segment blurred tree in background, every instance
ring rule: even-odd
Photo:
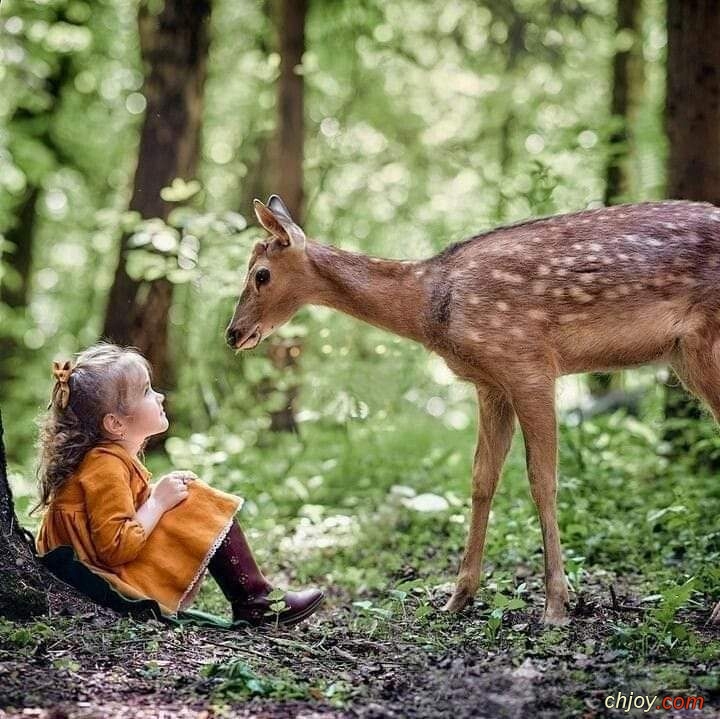
[[[667,11],[668,43],[666,112],[666,125],[669,142],[668,175],[668,197],[720,203],[720,148],[717,141],[720,134],[720,47],[716,41],[720,27],[720,6],[711,2],[684,3],[679,0],[668,0]],[[665,434],[676,454],[686,452],[696,445],[698,438],[697,425],[704,412],[698,401],[688,395],[676,381],[666,384],[665,416],[669,420]],[[715,469],[720,468],[720,459],[706,455],[700,459]]]
[[[103,337],[118,344],[136,346],[153,365],[155,382],[163,388],[173,385],[168,339],[168,318],[172,302],[173,282],[161,269],[166,255],[177,248],[176,236],[165,228],[172,202],[182,202],[193,195],[198,165],[208,44],[210,2],[191,0],[168,0],[164,3],[140,2],[138,22],[141,54],[147,75],[138,102],[145,109],[129,211],[148,223],[139,231],[122,235],[120,255],[105,314]],[[128,251],[140,247],[145,254],[148,266],[141,278],[130,277],[128,266]]]

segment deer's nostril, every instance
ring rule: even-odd
[[[228,329],[226,333],[226,339],[227,343],[230,347],[234,347],[237,341],[238,336],[238,332],[236,330]]]

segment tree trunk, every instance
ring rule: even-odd
[[[632,198],[631,179],[627,164],[632,138],[631,127],[638,105],[643,86],[643,71],[641,49],[640,29],[642,12],[642,0],[617,0],[617,21],[616,34],[622,36],[629,34],[633,40],[631,45],[622,44],[616,51],[613,59],[611,113],[614,122],[619,123],[609,139],[610,145],[606,171],[605,204],[610,205],[619,201],[627,201]]]
[[[16,224],[6,232],[6,240],[14,246],[14,250],[5,257],[4,262],[12,271],[11,281],[3,283],[0,289],[0,301],[13,308],[24,308],[28,305],[32,255],[32,243],[34,235],[37,203],[40,191],[37,186],[30,185],[26,191],[19,207]]]
[[[143,90],[147,104],[141,135],[132,195],[129,207],[146,219],[157,217],[167,221],[172,205],[161,198],[160,191],[176,178],[190,180],[195,176],[198,164],[204,88],[209,40],[208,29],[211,6],[209,0],[166,0],[160,14],[154,14],[145,2],[141,4],[138,23],[142,58],[148,70]],[[134,280],[127,273],[128,235],[121,239],[119,260],[107,307],[103,335],[116,343],[138,347],[151,363],[158,386],[166,388],[174,384],[168,348],[168,313],[172,302],[173,286],[167,279],[161,278],[148,283]]]
[[[47,571],[35,558],[31,535],[22,529],[16,516],[12,494],[8,481],[2,417],[0,412],[0,617],[17,621],[23,621],[42,615],[64,611],[77,612],[97,612],[99,608],[67,585],[63,584]]]
[[[720,5],[714,0],[668,0],[667,11],[668,45],[666,109],[666,128],[669,140],[668,177],[668,198],[704,201],[720,204],[720,42]],[[702,416],[698,401],[684,393],[680,387],[666,384],[665,417],[694,419]],[[682,431],[667,431],[666,436],[679,453],[687,448],[688,442]]]
[[[302,73],[297,71],[301,66],[303,54],[305,50],[305,26],[307,14],[307,0],[282,0],[279,38],[281,62],[278,90],[278,101],[277,186],[277,193],[282,197],[296,222],[302,225],[304,205],[303,178],[304,139],[304,79]]]
[[[305,49],[305,28],[308,6],[307,0],[281,0],[279,19],[280,75],[278,85],[277,110],[278,121],[274,165],[275,186],[273,191],[282,197],[296,222],[302,225],[304,208],[303,173],[304,145],[304,78],[302,72],[298,72]],[[270,342],[266,354],[276,368],[296,372],[302,347],[301,339],[285,340],[276,337]],[[296,412],[296,401],[299,394],[299,386],[295,385],[289,387],[285,393],[282,407],[270,413],[271,421],[270,429],[274,431],[297,431]]]

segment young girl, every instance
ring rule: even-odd
[[[242,530],[233,518],[245,500],[210,487],[188,471],[175,471],[162,477],[154,486],[149,485],[150,474],[137,458],[147,438],[165,431],[169,426],[163,407],[164,396],[152,390],[148,362],[133,350],[102,343],[80,354],[75,365],[54,363],[55,384],[48,414],[40,433],[39,506],[45,509],[36,543],[41,555],[61,545],[71,545],[80,561],[108,580],[120,593],[130,597],[155,599],[165,613],[173,614],[190,605],[208,569],[231,604],[234,622],[293,624],[310,616],[321,604],[324,594],[317,589],[284,593],[285,609],[279,614],[269,611],[271,586],[258,567]]]

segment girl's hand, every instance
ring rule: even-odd
[[[194,473],[187,471],[174,471],[161,478],[155,486],[152,495],[162,509],[166,511],[176,506],[187,498],[189,493],[187,485],[198,478]]]

